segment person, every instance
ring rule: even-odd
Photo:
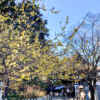
[[[89,100],[91,100],[91,94],[89,90],[88,94]]]
[[[85,96],[86,96],[84,91],[83,90],[80,92],[80,96],[81,100],[85,100]]]
[[[60,95],[60,96],[64,96],[64,90],[62,88]]]
[[[79,91],[79,87],[78,85],[75,89],[75,96],[77,100],[79,99],[79,95],[78,97]]]
[[[68,87],[66,90],[67,94],[68,97],[70,92],[69,88]]]
[[[87,86],[85,86],[84,91],[85,89],[86,99],[86,100],[90,100],[89,97],[89,87]]]
[[[80,99],[78,100],[87,100],[85,99],[86,95],[83,89],[84,87],[82,85],[78,88],[80,89],[79,93],[79,97]]]

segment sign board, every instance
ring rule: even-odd
[[[100,85],[100,81],[98,81],[97,80],[96,85]]]

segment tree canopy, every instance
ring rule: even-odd
[[[44,37],[48,35],[48,30],[45,25],[47,24],[47,21],[45,20],[43,20],[42,15],[40,12],[39,6],[35,3],[35,0],[33,0],[34,2],[28,0],[24,1],[26,0],[23,0],[23,2],[16,4],[15,0],[2,0],[0,3],[0,11],[1,15],[5,17],[6,18],[8,19],[5,22],[8,24],[12,24],[14,25],[14,29],[16,29],[17,28],[20,32],[24,30],[25,32],[25,30],[29,30],[31,34],[30,39],[30,43],[34,41],[35,36],[37,33],[38,31],[39,36],[38,36],[40,41],[41,41],[42,44],[45,43],[46,38]]]

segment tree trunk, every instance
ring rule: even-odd
[[[96,80],[92,80],[94,81],[91,81],[89,85],[89,89],[91,94],[91,100],[95,100],[95,88]],[[93,83],[92,84],[92,82],[93,82]]]
[[[93,86],[92,85],[90,90],[91,94],[91,100],[95,100],[95,95],[93,94],[95,94]]]

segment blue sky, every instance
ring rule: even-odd
[[[39,0],[44,2],[43,3],[46,5],[47,10],[48,9],[49,9],[53,7],[54,7],[59,11],[61,12],[58,14],[52,14],[49,12],[48,11],[43,13],[44,14],[44,18],[48,20],[48,25],[47,25],[49,29],[50,35],[51,37],[55,35],[55,33],[59,33],[60,31],[60,27],[64,24],[59,23],[61,22],[64,23],[66,16],[69,16],[69,20],[68,29],[67,28],[68,32],[70,28],[78,24],[79,24],[82,19],[88,12],[95,13],[100,13],[100,0]],[[20,0],[15,0],[18,1],[22,1]]]
[[[58,14],[51,14],[50,12],[46,12],[45,11],[44,16],[48,21],[48,27],[50,30],[51,37],[52,35],[53,37],[55,32],[58,33],[60,32],[61,23],[58,22],[64,22],[67,15],[68,17],[69,15],[69,26],[71,27],[78,24],[82,19],[88,12],[96,13],[100,13],[100,0],[43,0],[43,3],[47,6],[45,7],[49,9],[53,7],[54,7],[61,12]]]

